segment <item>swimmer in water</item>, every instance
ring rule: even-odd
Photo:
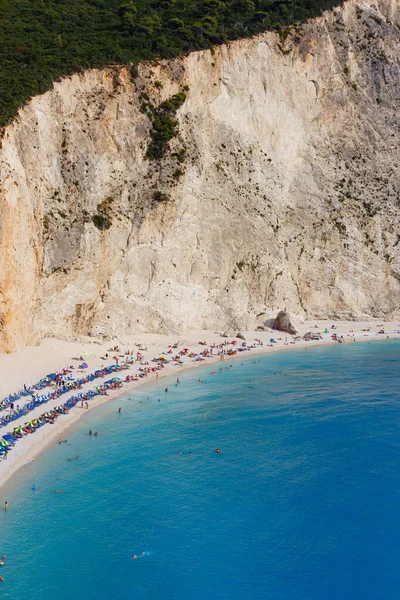
[[[36,486],[34,485],[32,485],[32,490],[35,491],[36,490]]]
[[[220,454],[222,453],[222,450],[220,448],[216,448],[218,449],[215,449],[215,453]]]
[[[98,434],[96,431],[94,435],[96,438],[98,435]]]
[[[139,558],[135,553],[133,556],[132,554],[132,559],[136,559]]]
[[[56,489],[54,491],[55,493],[59,493],[63,494],[64,492],[62,490]]]
[[[92,435],[92,430],[89,430],[89,435]]]
[[[4,582],[4,579],[1,575],[0,578],[0,582]]]

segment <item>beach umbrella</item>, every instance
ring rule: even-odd
[[[270,338],[270,342],[273,343],[271,342],[275,342],[274,338]]]

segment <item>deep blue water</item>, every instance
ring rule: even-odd
[[[231,362],[233,368],[211,375],[213,365],[181,374],[181,386],[173,386],[174,378],[145,386],[138,390],[85,415],[74,430],[67,433],[68,444],[55,446],[21,471],[0,493],[0,506],[8,499],[10,509],[0,512],[0,551],[7,554],[6,566],[0,568],[6,582],[0,584],[0,598],[23,600],[248,600],[398,600],[400,587],[400,341],[387,341],[340,345],[295,351]],[[98,438],[88,436],[89,427],[100,434]],[[78,455],[80,460],[67,461],[67,457]],[[221,456],[214,453],[216,447],[223,448]],[[54,494],[56,488],[64,490],[64,494]]]

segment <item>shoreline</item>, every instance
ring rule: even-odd
[[[122,395],[131,392],[147,383],[153,383],[168,376],[223,362],[240,359],[244,360],[256,356],[296,349],[316,348],[337,343],[330,338],[331,331],[328,339],[324,338],[317,341],[298,341],[294,343],[277,343],[272,347],[266,345],[266,336],[276,338],[283,336],[292,341],[292,337],[282,332],[255,332],[243,332],[250,345],[254,339],[261,339],[265,345],[258,345],[249,351],[239,352],[230,356],[228,354],[222,362],[217,354],[200,361],[192,360],[180,365],[168,364],[162,371],[157,371],[158,377],[153,373],[136,381],[124,383],[122,387],[106,395],[97,396],[89,402],[89,409],[82,409],[77,405],[66,414],[59,417],[53,425],[47,424],[33,434],[27,435],[20,439],[10,453],[7,461],[2,460],[0,464],[0,489],[19,470],[34,460],[40,455],[69,429],[75,426],[83,415],[92,410],[116,399]],[[384,336],[372,331],[367,334],[361,330],[356,332],[355,328],[352,339],[345,339],[345,343],[362,342],[400,338],[400,334],[389,330]],[[32,416],[26,415],[15,421],[14,425],[0,427],[0,437],[6,433],[21,421],[32,420]],[[228,340],[209,332],[185,334],[183,337],[196,336],[203,334],[212,335],[218,343],[223,343]],[[171,336],[158,336],[162,338],[163,347],[167,346]],[[86,391],[93,389],[94,385],[102,382],[92,382],[84,386]],[[193,350],[199,351],[206,348],[197,342],[196,346]],[[339,322],[335,331],[339,334],[344,335]],[[60,398],[51,401],[55,405],[60,404]],[[62,403],[75,393],[68,393]],[[301,327],[310,330],[309,324]],[[352,322],[354,328],[361,324]],[[43,404],[39,411],[46,411]],[[399,327],[391,322],[390,327]],[[137,363],[133,363],[132,367],[138,367]],[[239,346],[242,340],[237,340]],[[126,375],[132,374],[127,370]],[[155,352],[153,358],[159,353]],[[254,335],[258,337],[250,339]],[[143,334],[141,338],[147,337]],[[19,389],[23,387],[22,382]],[[344,334],[349,337],[349,333]]]

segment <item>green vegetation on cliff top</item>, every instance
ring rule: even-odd
[[[156,57],[167,58],[191,51],[209,47],[242,37],[247,37],[269,29],[283,30],[290,25],[320,14],[324,10],[339,4],[339,0],[125,0],[31,0],[0,0],[0,124],[4,125],[15,115],[18,109],[30,97],[46,91],[58,77],[93,67],[100,67],[110,63],[134,63]]]

